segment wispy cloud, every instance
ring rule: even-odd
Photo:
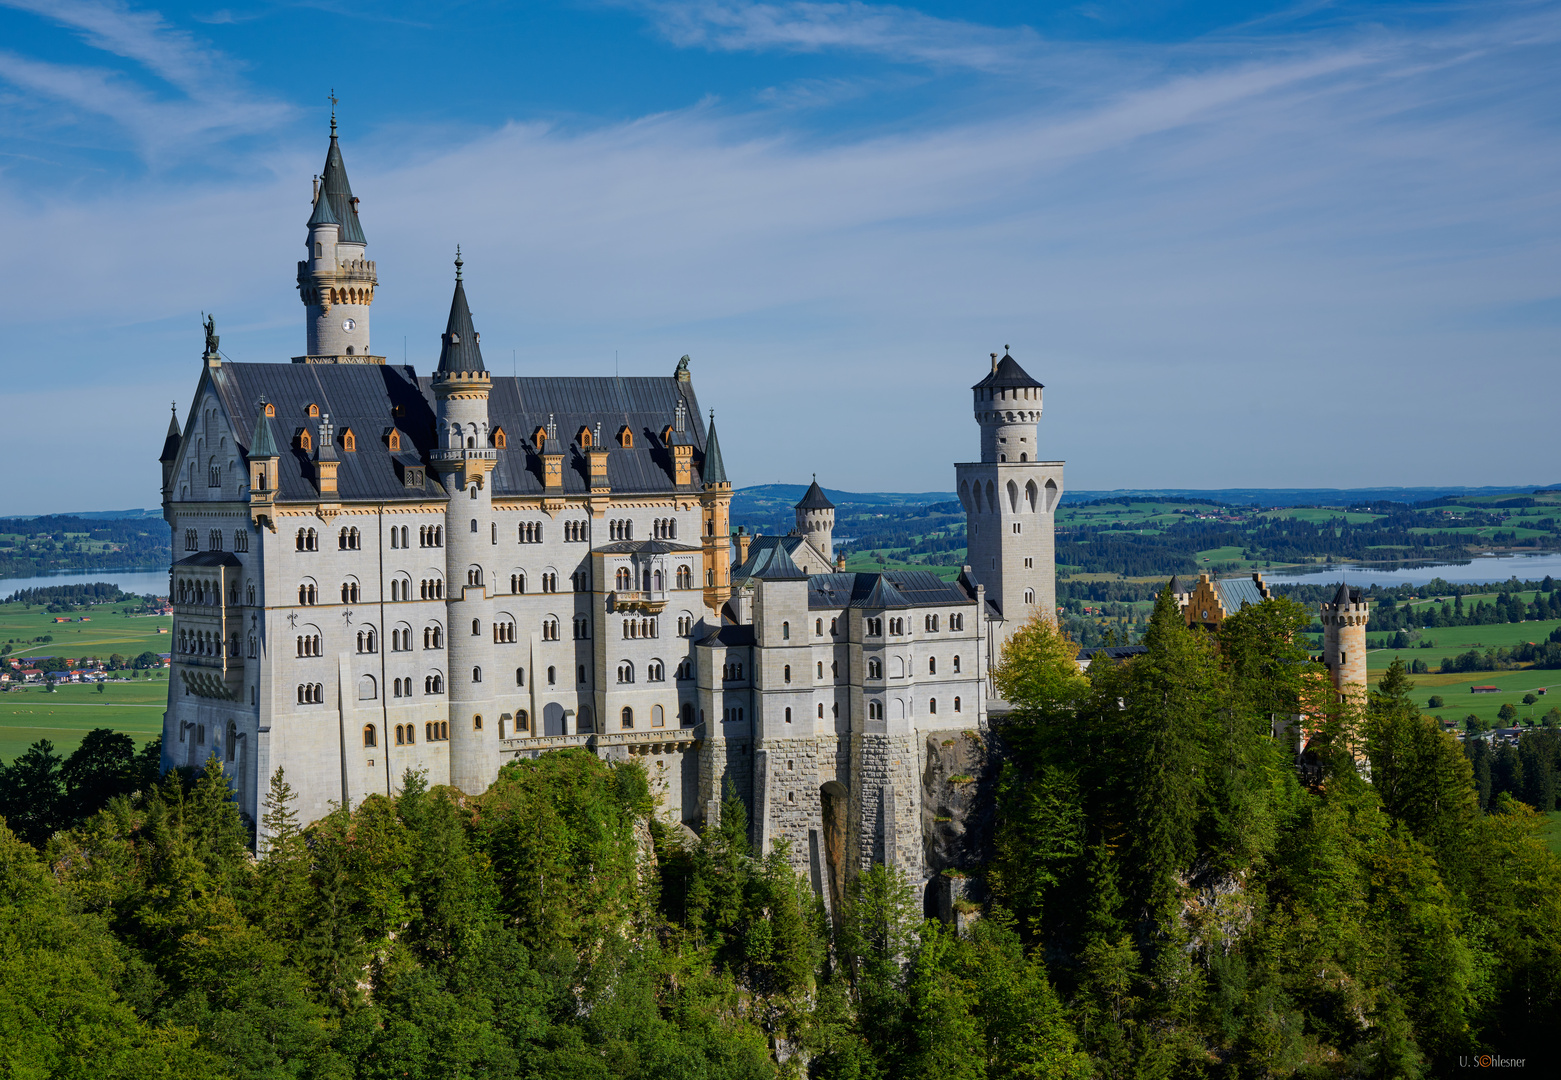
[[[681,47],[697,47],[721,51],[764,51],[820,52],[830,50],[864,52],[899,61],[993,72],[1012,70],[1034,56],[1041,42],[1035,33],[1026,27],[1000,28],[934,17],[911,9],[855,2],[827,3],[797,0],[775,3],[751,3],[740,0],[643,0],[635,5],[669,41]]]
[[[192,145],[192,135],[251,133],[270,129],[287,119],[292,110],[284,103],[247,89],[232,72],[243,65],[167,22],[158,12],[136,10],[116,0],[0,0],[0,5],[30,13],[76,32],[88,46],[129,62],[156,80],[150,84],[139,78],[136,70],[48,62],[9,51],[0,51],[0,78],[30,94],[67,103],[77,110],[105,117],[120,126],[148,157],[160,157]]]
[[[428,368],[447,307],[453,242],[466,244],[467,288],[495,368],[513,347],[522,371],[610,373],[618,349],[625,373],[663,371],[691,352],[703,401],[738,414],[725,446],[733,473],[749,483],[819,474],[848,489],[936,490],[973,442],[966,398],[986,352],[1007,342],[1048,388],[1044,448],[1069,462],[1075,487],[1468,483],[1531,479],[1559,457],[1553,427],[1514,421],[1512,388],[1553,385],[1561,214],[1554,192],[1561,145],[1553,129],[1558,11],[1516,6],[1429,28],[1299,34],[1249,50],[1214,42],[1195,57],[1130,58],[1067,98],[885,133],[832,132],[829,138],[716,102],[589,130],[515,122],[451,146],[446,136],[396,130],[345,147],[382,283],[373,318],[377,350]],[[199,358],[198,310],[216,310],[233,357],[278,360],[300,351],[303,317],[291,279],[320,145],[271,154],[243,183],[132,186],[26,204],[0,183],[0,317],[18,354],[59,356],[100,383],[118,379],[113,408],[142,411],[150,463],[169,394],[187,396]],[[1460,431],[1502,434],[1500,453],[1474,454],[1468,439],[1416,437],[1445,427],[1452,393]],[[232,255],[190,274],[190,236],[215,236]],[[32,432],[0,430],[0,454],[42,464]],[[1370,419],[1333,438],[1328,426],[1342,396]],[[1219,424],[1171,430],[1193,401],[1219,409]],[[53,374],[27,368],[12,389],[43,392]]]

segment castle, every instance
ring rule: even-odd
[[[457,252],[453,295],[435,369],[427,376],[373,352],[370,329],[377,278],[332,119],[326,167],[317,182],[296,282],[306,315],[306,352],[280,364],[225,361],[212,322],[189,414],[171,422],[161,457],[163,511],[173,535],[174,657],[163,737],[163,767],[198,766],[213,753],[227,764],[242,811],[258,824],[269,776],[283,768],[305,823],[374,794],[394,794],[408,768],[472,794],[486,790],[504,762],[571,746],[645,764],[665,818],[700,829],[717,819],[728,784],[747,804],[760,851],[781,840],[827,902],[838,900],[845,878],[877,860],[923,876],[920,769],[931,734],[984,727],[988,668],[1011,632],[1037,613],[1054,617],[1053,514],[1062,494],[1062,462],[1037,460],[1042,387],[1006,354],[972,387],[980,460],[955,466],[969,537],[970,564],[954,583],[925,572],[846,573],[833,563],[834,508],[815,482],[798,506],[792,536],[753,538],[730,529],[732,491],[713,421],[706,424],[686,356],[667,377],[496,376],[486,368]]]

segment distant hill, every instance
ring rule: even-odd
[[[1231,505],[1284,506],[1348,506],[1362,503],[1388,501],[1410,504],[1448,497],[1474,497],[1504,494],[1531,494],[1543,485],[1513,485],[1490,487],[1391,487],[1344,489],[1325,488],[1315,489],[1152,489],[1066,490],[1063,503],[1079,503],[1115,498],[1196,498]],[[794,505],[808,489],[806,484],[770,484],[738,489],[734,494],[733,512],[771,512]],[[825,488],[826,497],[837,504],[900,506],[928,504],[955,500],[953,491],[913,493],[851,492]]]
[[[162,519],[162,509],[126,509],[128,510],[73,512],[61,514],[41,515],[12,515],[0,520],[9,520],[18,521],[35,520],[41,517],[54,517],[99,520],[129,520]]]

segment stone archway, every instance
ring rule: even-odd
[[[840,919],[844,907],[847,862],[845,853],[849,807],[849,795],[846,787],[837,781],[830,781],[822,785],[820,793],[824,856],[824,881],[829,907],[836,921]]]

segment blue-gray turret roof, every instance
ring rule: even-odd
[[[794,509],[809,510],[834,509],[834,504],[828,500],[823,491],[818,484],[815,476],[811,485],[799,503],[795,505]]]
[[[716,434],[712,410],[707,436],[702,473],[704,484],[729,483]]]
[[[167,463],[176,460],[182,440],[182,435],[175,411],[170,421],[170,425],[165,438],[165,443],[160,458],[160,463]]]
[[[976,384],[973,388],[1043,388],[1043,385],[1031,377],[1006,351],[1001,359],[995,362],[992,372],[985,378]]]
[[[321,225],[335,224],[340,226],[340,222],[333,212],[323,183],[318,190],[312,214],[307,223],[307,227],[312,228]]]
[[[328,197],[331,211],[341,228],[340,241],[347,243],[365,244],[366,240],[357,213],[357,199],[353,196],[339,147],[334,114],[332,116],[330,142],[326,161],[322,174],[321,187]]]
[[[462,279],[462,260],[458,249],[455,261],[456,275],[455,287],[446,330],[442,338],[442,344],[437,373],[486,371],[480,351],[479,335],[474,329]]]
[[[791,558],[783,545],[776,544],[770,551],[769,557],[756,567],[752,576],[764,580],[805,580],[810,576],[802,571]]]
[[[247,456],[251,460],[280,457],[271,423],[266,411],[267,405],[262,400],[255,423],[255,433]]]

